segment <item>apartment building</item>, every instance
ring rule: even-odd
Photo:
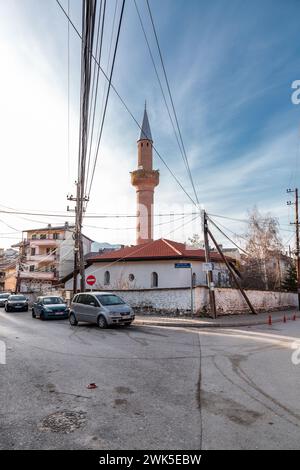
[[[63,277],[73,271],[74,257],[74,226],[66,223],[61,226],[52,226],[49,224],[46,228],[40,229],[33,229],[23,232],[23,240],[18,245],[20,251],[19,258],[19,263],[17,271],[17,290],[20,292],[44,292],[48,290]],[[92,240],[83,235],[83,248],[85,254],[91,251]]]

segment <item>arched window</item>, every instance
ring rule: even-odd
[[[107,270],[104,274],[104,285],[109,285],[110,283],[110,272],[108,271]]]
[[[156,272],[152,272],[151,277],[151,287],[158,287],[158,274]]]
[[[192,278],[192,286],[195,287],[196,285],[196,273],[193,273]]]

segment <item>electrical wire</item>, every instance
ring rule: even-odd
[[[146,0],[147,5],[150,18],[155,38],[157,46],[162,67],[170,99],[178,132],[182,148],[183,154],[183,158],[193,190],[197,204],[199,205],[198,197],[191,172],[189,163],[184,144],[181,132],[177,115],[174,104],[174,102],[171,91],[170,86],[165,67],[161,49],[159,42],[157,33],[153,17],[150,6],[148,0]]]
[[[174,179],[192,203],[194,205],[198,208],[197,204],[186,190],[182,184],[171,169],[160,153],[154,145],[152,147],[154,151],[158,157],[162,162]],[[128,113],[140,130],[142,130],[142,128],[122,97],[121,96],[111,81],[110,87],[114,92]],[[72,27],[80,39],[82,39],[82,36],[73,22],[70,18],[65,10],[61,4],[59,0],[56,0],[57,3],[66,17],[70,23]],[[93,59],[94,59],[101,72],[107,81],[109,82],[109,78],[93,54]]]
[[[89,185],[88,196],[89,200],[90,195],[96,168],[99,150],[106,115],[109,96],[110,94],[112,79],[115,63],[119,40],[123,17],[124,10],[125,4],[125,0],[123,0],[122,3],[117,33],[111,68],[110,73],[104,108],[103,112],[98,139],[96,148],[96,152],[93,167]]]
[[[210,217],[208,217],[208,219],[219,232],[226,238],[235,246],[241,251],[247,255],[248,256],[250,256],[250,254],[245,250],[238,245],[226,234],[222,231]]]

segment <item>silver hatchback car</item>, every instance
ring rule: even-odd
[[[99,292],[79,293],[75,295],[71,303],[69,317],[70,324],[75,327],[80,321],[98,324],[99,328],[106,328],[111,325],[117,324],[126,325],[130,325],[135,317],[134,313],[131,307],[124,302],[120,297],[112,293],[105,291],[97,291]]]

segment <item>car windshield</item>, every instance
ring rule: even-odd
[[[125,303],[121,298],[116,295],[105,294],[103,295],[96,295],[97,299],[99,300],[102,305],[106,306],[123,304]]]
[[[9,294],[0,294],[0,299],[4,299],[2,298],[6,299],[11,295]]]
[[[58,297],[47,297],[43,299],[42,303],[47,305],[52,304],[63,304],[64,302],[62,298]]]
[[[26,297],[21,295],[11,295],[9,298],[9,300],[16,301],[26,301]]]

